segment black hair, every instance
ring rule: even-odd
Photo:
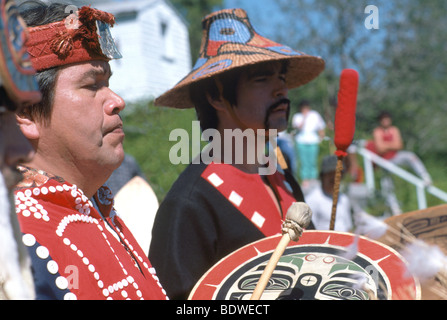
[[[10,99],[10,98],[4,86],[2,85],[0,85],[0,107],[6,107],[6,109],[12,112],[14,112],[16,111],[18,107],[16,103]]]
[[[384,118],[389,118],[391,119],[392,117],[390,112],[386,111],[381,111],[377,117],[377,118],[379,121],[383,119]]]
[[[301,109],[304,107],[310,107],[310,101],[308,100],[302,100],[299,104],[298,106],[300,110]]]
[[[217,80],[222,84],[222,94],[216,84],[216,78],[210,78],[194,83],[190,87],[190,97],[195,107],[198,120],[199,120],[202,131],[212,128],[213,129],[217,129],[218,123],[217,110],[208,102],[207,95],[214,99],[219,98],[220,94],[233,106],[237,105],[236,92],[236,88],[242,71],[240,69],[235,69],[217,76]]]

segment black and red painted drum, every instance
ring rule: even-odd
[[[280,299],[287,300],[370,300],[374,299],[385,300],[420,300],[420,286],[418,280],[409,274],[406,263],[397,251],[383,244],[364,237],[348,233],[332,231],[305,231],[298,242],[290,242],[278,263],[261,299],[266,300]],[[272,253],[279,243],[281,236],[279,235],[260,240],[243,247],[224,258],[209,270],[196,285],[190,295],[189,300],[244,300],[249,299]]]

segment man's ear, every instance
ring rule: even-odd
[[[206,93],[206,98],[209,104],[218,111],[223,111],[226,109],[225,100],[220,96],[216,98],[211,96],[209,93]]]
[[[40,135],[39,127],[35,120],[25,114],[19,114],[21,115],[16,115],[16,120],[20,129],[25,137],[30,140],[35,140],[39,139]]]
[[[217,91],[215,95],[213,95],[208,92],[206,94],[206,98],[209,104],[219,112],[225,111],[229,108],[231,107],[229,101],[224,98],[223,93],[223,87],[221,81],[218,79],[214,79]]]

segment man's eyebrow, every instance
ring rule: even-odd
[[[112,72],[110,69],[90,69],[83,74],[83,78],[95,78],[98,76],[105,76],[109,78],[111,77],[113,73]]]
[[[269,68],[257,68],[253,70],[250,70],[248,74],[248,79],[250,79],[261,76],[270,76],[274,74],[274,70]]]

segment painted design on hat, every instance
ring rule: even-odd
[[[234,62],[230,59],[224,59],[226,60],[218,61],[207,66],[206,68],[202,69],[196,74],[192,77],[192,79],[201,78],[199,77],[205,76],[210,73],[216,72],[224,69],[230,66]],[[199,61],[204,63],[208,60],[203,60]],[[198,68],[199,68],[204,65],[202,64],[197,67]]]
[[[198,70],[204,66],[209,59],[225,54],[240,55],[263,54],[269,55],[272,52],[290,56],[303,54],[285,46],[277,43],[262,36],[254,30],[245,12],[240,9],[236,9],[229,11],[223,11],[215,15],[210,15],[204,18],[204,31],[208,30],[205,36],[205,41],[201,50],[200,57],[192,70]],[[206,67],[193,76],[194,80],[209,73],[222,70],[231,66],[234,58],[228,58],[211,64]]]
[[[225,9],[210,14],[203,19],[202,24],[203,29],[201,49],[198,59],[191,72],[188,74],[173,87],[155,100],[155,105],[179,108],[190,108],[194,107],[189,93],[190,85],[209,78],[214,77],[236,68],[250,66],[266,62],[288,61],[287,85],[289,90],[307,83],[315,78],[323,71],[325,63],[320,57],[312,56],[275,42],[260,35],[251,24],[247,15],[243,9]]]

